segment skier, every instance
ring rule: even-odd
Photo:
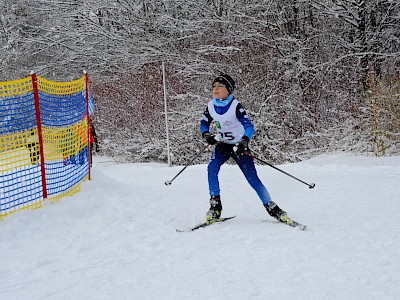
[[[92,158],[92,151],[93,143],[95,143],[96,147],[96,151],[98,151],[97,136],[95,132],[94,127],[91,123],[91,121],[89,118],[89,127],[86,127],[85,121],[83,118],[80,122],[75,125],[75,134],[71,135],[72,142],[72,151],[71,151],[66,148],[64,152],[67,153],[67,150],[72,153],[67,161],[64,157],[64,165],[68,165],[70,163],[75,165],[79,165],[83,166],[88,160],[88,143],[90,143],[90,149],[91,153],[90,157]],[[89,162],[92,167],[92,159]]]
[[[38,137],[37,132],[36,130],[32,129],[28,138],[27,139],[27,143],[26,145],[30,153],[30,158],[32,165],[38,165],[39,163],[39,157],[40,153]]]
[[[209,145],[216,145],[209,162],[208,167],[208,181],[210,197],[210,208],[206,215],[206,220],[209,221],[220,218],[222,209],[220,194],[220,189],[218,175],[221,167],[231,156],[240,168],[249,183],[258,195],[270,216],[282,222],[287,222],[286,212],[279,208],[277,204],[273,202],[266,188],[260,180],[257,174],[254,163],[253,158],[244,153],[249,153],[249,142],[254,132],[254,127],[249,117],[240,102],[236,100],[233,94],[235,87],[235,82],[228,74],[221,74],[213,81],[212,85],[213,99],[208,104],[203,114],[200,124],[200,131],[202,136]],[[210,133],[210,126],[213,120],[217,131],[217,137]]]
[[[91,119],[89,119],[89,133],[90,151],[90,164],[92,167],[93,157],[93,151],[100,152],[98,140],[94,125]],[[94,147],[95,145],[95,149]]]

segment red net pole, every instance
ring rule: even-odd
[[[90,136],[90,130],[91,132],[90,124],[89,105],[89,80],[88,75],[86,71],[84,71],[85,77],[85,86],[86,92],[85,90],[86,104],[86,113],[87,133],[87,139],[88,159],[88,179],[91,180],[91,154]]]
[[[32,80],[32,84],[34,96],[35,109],[36,113],[36,121],[38,133],[39,144],[40,158],[41,176],[42,180],[43,198],[47,199],[48,195],[47,194],[47,187],[46,182],[45,165],[44,152],[43,141],[42,130],[41,121],[40,110],[39,97],[37,80],[37,76],[33,73],[31,75]]]

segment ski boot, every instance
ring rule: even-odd
[[[221,215],[222,210],[222,206],[221,202],[220,197],[219,195],[215,196],[211,196],[210,201],[210,208],[208,212],[206,214],[206,221],[210,221],[215,219],[219,219]]]
[[[286,222],[287,218],[287,213],[280,208],[279,207],[275,202],[271,201],[269,203],[265,204],[264,205],[264,206],[271,217],[275,218],[277,220],[282,222]]]

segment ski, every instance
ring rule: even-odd
[[[283,220],[279,220],[279,221],[292,227],[299,228],[299,229],[304,231],[305,229],[306,231],[307,226],[299,223],[290,218],[286,216],[284,216]]]
[[[196,225],[195,226],[190,228],[186,230],[176,229],[177,232],[188,232],[196,230],[202,228],[206,227],[213,224],[218,223],[224,222],[231,219],[235,218],[237,216],[230,216],[232,217],[227,217],[223,218],[215,219],[208,221],[203,222]]]

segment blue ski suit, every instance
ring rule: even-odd
[[[218,133],[220,142],[216,146],[211,156],[208,166],[208,183],[210,196],[215,196],[220,195],[220,188],[218,176],[221,166],[231,157],[233,158],[243,173],[245,177],[251,186],[256,192],[263,204],[266,204],[272,200],[266,188],[260,180],[257,174],[253,159],[247,155],[237,155],[233,149],[243,136],[247,136],[250,140],[254,132],[254,127],[242,105],[231,95],[225,100],[220,100],[215,98],[209,102],[203,114],[200,124],[200,130],[201,134],[210,131],[210,125],[214,120]]]

